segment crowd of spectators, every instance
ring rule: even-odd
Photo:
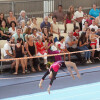
[[[48,61],[48,57],[45,55],[51,54],[67,53],[72,52],[94,49],[98,46],[100,45],[99,39],[100,33],[100,12],[97,8],[95,4],[93,4],[93,8],[89,11],[89,14],[84,13],[81,6],[79,7],[77,11],[74,10],[74,6],[70,6],[66,14],[63,10],[62,4],[58,6],[58,10],[54,12],[50,18],[52,18],[52,22],[48,22],[48,16],[44,17],[43,22],[39,24],[36,17],[29,18],[24,10],[21,11],[19,16],[17,20],[12,11],[9,12],[9,16],[6,20],[3,13],[0,14],[0,40],[7,40],[7,42],[4,46],[4,57],[5,59],[14,58],[31,57],[36,56],[40,56],[44,55],[42,58],[44,62],[42,63],[44,64],[46,69],[48,69],[48,64],[47,66]],[[22,73],[24,74],[30,71],[28,69],[27,67],[28,61],[32,72],[41,71],[42,71],[42,67],[40,66],[41,60],[42,59],[36,58],[30,59],[17,59],[16,61],[12,61],[11,69],[15,68],[15,72],[12,74],[18,74],[19,63],[20,64],[21,62],[22,69]],[[84,52],[84,56],[83,57],[81,53],[74,53],[78,60],[82,65],[83,61],[86,63],[93,63],[94,61],[95,54],[95,50],[91,51],[93,52],[89,51]],[[60,34],[62,34],[59,28],[59,23],[63,24],[65,28],[64,32],[69,35],[66,38]],[[62,60],[66,60],[66,55],[64,54],[63,56],[59,55],[54,56],[54,62],[57,61]],[[66,24],[73,24],[74,28],[74,30],[67,33],[67,29]],[[68,54],[68,60],[71,61],[71,54]],[[99,50],[98,53],[98,60],[100,57]],[[75,25],[78,23],[79,27]]]

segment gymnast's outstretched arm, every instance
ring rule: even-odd
[[[65,61],[65,64],[68,69],[68,70],[73,78],[74,80],[75,78],[71,69],[72,66],[73,68],[77,74],[77,76],[80,80],[80,75],[77,67],[75,63],[69,61]]]

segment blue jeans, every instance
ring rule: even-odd
[[[85,54],[85,58],[86,60],[90,59],[91,55],[91,52],[90,51],[86,51]],[[81,51],[85,50],[89,50],[87,46],[81,46],[83,47],[79,47],[77,48],[81,50]]]

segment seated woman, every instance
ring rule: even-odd
[[[6,40],[10,38],[11,36],[11,32],[10,34],[6,23],[3,19],[3,21],[2,20],[0,30],[1,38],[4,40]]]
[[[42,41],[42,39],[39,35],[37,38],[38,41],[36,43],[37,50],[36,53],[37,51],[37,56],[41,56],[44,55],[46,56],[42,58],[44,58],[44,65],[46,65],[46,69],[48,69],[47,66],[47,55],[46,57],[47,53],[45,46]]]
[[[54,43],[53,39],[53,35],[51,34],[49,34],[49,36],[47,46],[48,54],[59,54],[60,53],[57,49],[57,48]],[[62,56],[58,55],[56,56],[55,57],[55,61],[59,61],[63,59],[60,57]]]
[[[31,26],[30,24],[31,29],[36,28],[38,30],[36,31],[41,31],[40,25],[37,23],[37,21],[36,17],[33,17],[32,20]]]
[[[31,35],[27,35],[27,41],[25,45],[26,49],[27,52],[29,57],[36,56],[37,52],[36,44],[37,43],[33,42],[33,39]],[[43,71],[40,69],[40,66],[37,58],[33,58],[35,59],[30,59],[30,64],[32,72],[36,72],[36,70],[35,70],[37,66],[38,64],[38,68],[37,68],[39,71]]]
[[[41,34],[41,33],[38,32],[36,28],[33,28],[32,30],[32,34],[31,35],[35,41],[37,41],[37,37],[42,35]]]
[[[17,44],[15,46],[15,52],[16,58],[20,58],[24,57],[24,47],[22,43],[22,39],[20,38],[17,39]],[[18,68],[20,63],[21,63],[23,71],[22,73],[25,74],[25,69],[24,60],[22,59],[17,59],[16,62],[15,73],[13,74],[17,75],[18,73]]]
[[[88,39],[86,33],[87,32],[83,32],[80,37],[78,41],[78,48],[81,50],[89,50],[87,46],[89,44]],[[92,63],[90,59],[91,55],[91,52],[90,51],[86,51],[85,53],[85,57],[86,63]]]
[[[62,36],[60,36],[59,41],[61,41],[57,44],[59,45],[57,46],[60,53],[65,53],[69,52],[65,46],[64,37]],[[70,53],[68,56],[69,62],[70,60]],[[64,55],[64,62],[66,59],[66,55]]]
[[[3,13],[1,13],[0,16],[0,28],[3,20],[4,21],[5,21],[7,25],[7,22]]]
[[[25,37],[27,35],[31,35],[31,28],[29,27],[27,27],[25,31],[25,33],[23,33],[24,42],[26,42]]]
[[[9,17],[7,19],[9,26],[11,22],[14,21],[17,25],[17,21],[16,18],[13,13],[11,10],[9,13]]]
[[[25,24],[25,20],[21,20],[21,22],[22,34],[26,32],[27,26]]]
[[[47,27],[45,27],[42,29],[43,37],[43,41],[47,40],[49,35],[49,31]]]
[[[54,16],[52,18],[53,21],[51,23],[51,33],[53,33],[54,42],[58,41],[59,39],[60,33],[58,24],[56,20],[58,19],[56,18],[58,17]]]
[[[11,21],[9,31],[12,35],[16,33],[17,32],[16,29],[16,25],[15,21]]]

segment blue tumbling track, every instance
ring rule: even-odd
[[[95,83],[83,85],[73,87],[67,88],[56,90],[51,91],[51,92],[50,96],[47,92],[42,92],[34,94],[20,96],[11,98],[1,99],[4,100],[100,100],[100,82],[96,83]]]

